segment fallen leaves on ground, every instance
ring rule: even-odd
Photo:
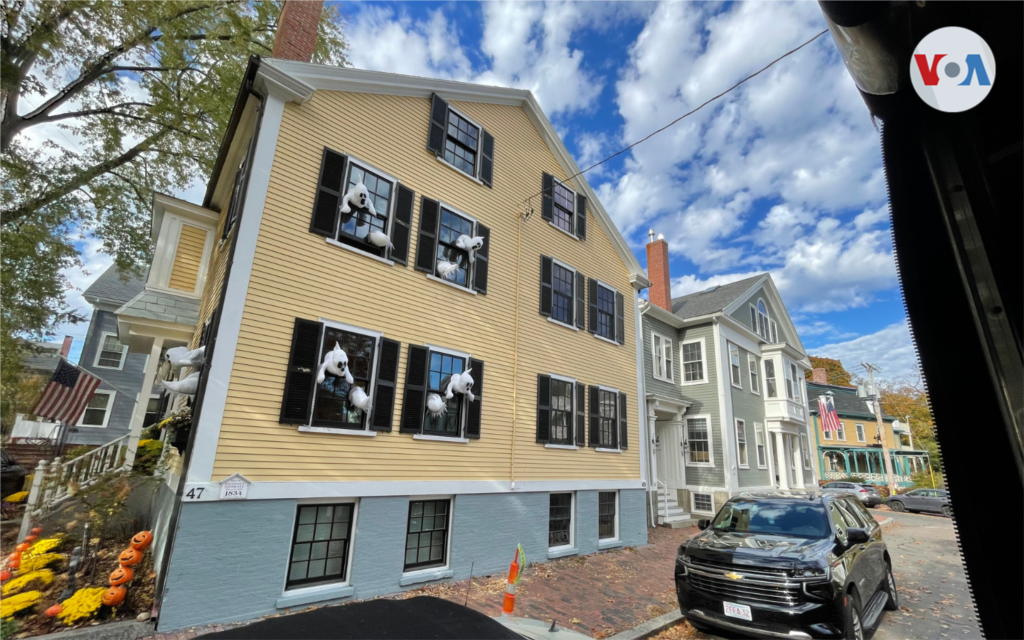
[[[698,631],[686,621],[681,622],[681,623],[667,629],[652,637],[652,640],[694,640],[708,638],[704,634]]]

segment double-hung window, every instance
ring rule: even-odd
[[[148,398],[147,406],[143,422],[143,428],[152,425],[160,420],[160,403],[161,399],[159,395]]]
[[[778,396],[775,365],[775,361],[772,359],[765,359],[764,361],[767,397],[774,398]]]
[[[599,492],[599,540],[618,539],[618,492],[614,491],[608,492]]]
[[[127,345],[122,345],[119,341],[116,333],[109,332],[103,334],[94,365],[97,367],[118,369],[122,369],[127,353],[128,349]]]
[[[437,394],[443,401],[446,397],[447,389],[453,375],[460,374],[464,371],[466,363],[465,358],[432,350],[430,354],[427,393]],[[445,401],[446,411],[435,416],[428,407],[424,420],[423,434],[456,437],[461,436],[463,413],[463,394],[453,393],[453,397]]]
[[[778,338],[777,325],[775,320],[771,320],[770,323],[771,342],[774,344],[778,343]]]
[[[440,218],[435,269],[435,275],[446,279],[462,287],[468,287],[470,282],[470,271],[471,265],[468,252],[457,245],[459,236],[473,237],[473,220],[442,206]],[[454,265],[453,271],[442,274],[438,264],[444,262]]]
[[[865,427],[863,424],[857,423],[855,425],[857,440],[859,442],[866,442],[866,438]]]
[[[349,202],[349,213],[341,211],[337,241],[377,255],[383,255],[384,248],[376,246],[369,241],[369,234],[375,231],[390,236],[392,202],[397,180],[361,162],[349,157],[347,178],[344,183],[343,194],[349,193],[361,182],[366,188],[375,213],[370,212],[370,207],[360,208]]]
[[[548,546],[552,549],[572,546],[573,542],[573,493],[551,493],[549,499],[549,537]]]
[[[833,431],[825,429],[823,424],[823,436],[824,440],[829,440],[830,442],[833,438],[832,435]]]
[[[553,224],[560,229],[570,234],[574,234],[575,192],[563,183],[556,181],[553,186]]]
[[[713,443],[711,438],[710,417],[703,416],[686,418],[686,464],[690,466],[713,466]]]
[[[95,390],[95,394],[87,405],[79,422],[79,426],[103,428],[107,426],[113,405],[113,401],[116,393],[116,391],[102,390]]]
[[[749,468],[749,464],[746,433],[744,420],[736,419],[736,432],[737,448],[738,464],[740,468]]]
[[[495,138],[464,113],[452,107],[437,94],[433,94],[431,100],[430,122],[427,147],[440,160],[487,186],[492,187]]]
[[[811,463],[809,446],[809,442],[805,433],[800,433],[800,439],[802,452],[802,456],[804,469],[811,469]]]
[[[573,379],[554,374],[539,374],[538,378],[537,395],[537,442],[554,447],[573,447],[586,444],[585,425],[585,415],[586,387]]]
[[[766,305],[764,301],[759,299],[756,306],[752,303],[750,307],[751,327],[754,332],[767,341],[773,341],[771,331],[771,322],[769,318]]]
[[[550,174],[544,173],[542,184],[542,218],[558,229],[580,240],[585,240],[586,234],[587,198],[578,193],[567,183],[559,180]]]
[[[342,429],[364,430],[367,426],[367,412],[355,406],[352,401],[352,387],[360,387],[367,397],[373,398],[372,384],[378,336],[368,332],[362,332],[352,327],[325,323],[321,345],[319,363],[323,363],[326,355],[334,350],[336,345],[344,351],[348,361],[347,368],[353,379],[350,385],[344,376],[338,376],[326,371],[323,382],[317,384],[313,404],[311,426]]]
[[[797,398],[795,394],[796,384],[796,367],[789,362],[783,359],[783,364],[785,380],[786,392],[787,398],[791,400],[796,400]]]
[[[292,541],[286,589],[324,583],[345,581],[351,544],[352,527],[355,505],[351,503],[299,506]]]
[[[472,123],[464,116],[450,109],[443,156],[444,160],[458,169],[471,176],[476,177],[476,166],[480,133],[480,128]]]
[[[758,468],[767,468],[766,444],[763,424],[755,422],[756,451]]]
[[[654,378],[671,383],[674,379],[673,364],[672,360],[673,354],[672,340],[657,333],[652,333],[652,341],[654,372]]]
[[[597,335],[610,340],[615,340],[615,295],[612,290],[598,284],[597,289]]]
[[[704,363],[705,357],[705,343],[703,338],[682,342],[683,384],[690,384],[706,382],[705,369]]]
[[[731,384],[736,387],[742,388],[741,363],[739,351],[738,347],[730,343],[728,345],[730,360],[730,366]]]
[[[574,293],[575,271],[560,263],[555,260],[552,265],[552,307],[551,318],[566,325],[572,325],[574,321]]]
[[[574,415],[575,383],[569,380],[552,377],[551,382],[551,430],[549,443],[553,444],[572,445],[574,441]]]
[[[614,449],[618,447],[618,393],[598,387],[599,398],[598,403],[599,410],[598,419],[598,447]]]
[[[419,228],[415,269],[426,273],[430,277],[464,289],[486,294],[490,235],[489,229],[467,214],[439,201],[423,197],[421,201]],[[479,248],[473,249],[470,243],[479,243]]]
[[[410,505],[405,552],[404,571],[446,566],[447,561],[447,547],[451,509],[451,499],[411,501]]]
[[[758,366],[756,358],[753,354],[748,354],[748,365],[749,371],[751,392],[760,395],[758,373]]]
[[[786,381],[792,380],[793,392],[792,398],[798,402],[802,400],[801,387],[801,378],[799,375],[798,370],[795,364],[789,362],[789,375]]]

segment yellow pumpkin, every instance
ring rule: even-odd
[[[134,578],[134,570],[128,566],[120,566],[112,572],[109,577],[109,584],[112,586],[119,586],[125,584]]]
[[[112,586],[104,592],[101,598],[101,602],[105,605],[115,607],[121,604],[125,600],[127,593],[125,586]]]
[[[133,536],[130,542],[131,549],[132,548],[139,551],[143,551],[149,547],[152,543],[154,538],[153,534],[149,531],[142,531]]]
[[[132,566],[141,562],[144,556],[143,552],[137,550],[132,548],[127,548],[118,556],[118,561],[121,566]]]

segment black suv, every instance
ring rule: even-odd
[[[755,637],[864,639],[865,631],[875,625],[884,609],[897,610],[898,599],[890,557],[879,526],[863,504],[853,496],[772,492],[742,494],[727,501],[713,520],[700,520],[701,533],[679,547],[675,567],[675,582],[680,609],[695,628],[706,630],[715,627]]]

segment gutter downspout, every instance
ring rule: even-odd
[[[523,220],[523,215],[517,215],[517,256],[515,290],[514,350],[513,357],[512,424],[510,450],[510,491],[515,491],[515,472],[514,465],[516,428],[517,424],[518,376],[518,355],[520,304],[519,305],[520,293],[521,249],[521,232]]]

